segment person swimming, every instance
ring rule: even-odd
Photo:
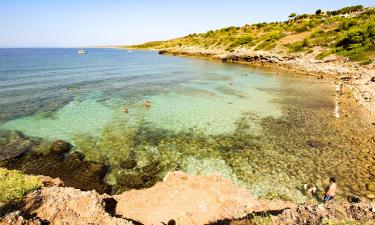
[[[124,107],[123,111],[126,113],[128,113],[128,108],[126,107]]]
[[[151,101],[150,100],[146,100],[144,104],[147,109],[151,108]]]

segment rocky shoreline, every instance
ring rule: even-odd
[[[132,190],[119,195],[99,194],[95,191],[83,191],[78,189],[63,187],[61,180],[43,176],[44,187],[28,194],[24,198],[13,211],[0,218],[0,224],[118,224],[197,224],[226,224],[230,225],[241,224],[320,224],[324,222],[340,222],[344,221],[370,224],[375,222],[375,202],[363,202],[351,203],[334,201],[324,205],[308,204],[299,205],[283,201],[275,201],[255,199],[248,190],[237,186],[220,176],[190,176],[181,172],[173,172],[167,174],[163,181],[150,188],[141,190]],[[263,223],[257,223],[253,221],[260,221]]]
[[[326,57],[321,60],[317,60],[313,56],[309,56],[301,54],[278,54],[273,52],[263,51],[258,51],[246,49],[238,49],[232,52],[214,49],[206,49],[194,46],[189,47],[185,47],[165,49],[158,50],[160,54],[165,54],[183,56],[194,56],[234,63],[244,63],[269,67],[288,72],[293,72],[297,75],[302,75],[313,76],[319,79],[328,79],[337,84],[341,87],[340,94],[344,98],[353,98],[368,111],[372,120],[375,120],[375,68],[373,64],[361,66],[354,62],[347,61],[345,58],[333,55]]]

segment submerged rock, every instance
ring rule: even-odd
[[[55,141],[52,145],[48,154],[41,154],[31,151],[21,157],[7,160],[1,162],[1,165],[6,168],[19,170],[26,174],[41,175],[49,176],[53,178],[60,178],[65,186],[78,188],[84,190],[95,190],[101,193],[110,193],[111,188],[103,180],[108,170],[107,166],[103,163],[84,161],[79,153],[72,153],[64,156],[71,148],[71,144],[61,141]]]
[[[32,148],[38,144],[38,142],[30,139],[25,136],[20,132],[16,131],[1,131],[0,134],[0,161],[7,160],[14,158],[20,157],[31,150],[32,150]]]
[[[72,146],[71,144],[61,140],[56,140],[58,141],[53,142],[51,147],[50,150],[50,151],[55,153],[58,154],[62,154],[67,153],[71,150]]]

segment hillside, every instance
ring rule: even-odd
[[[308,55],[316,59],[321,59],[329,55],[334,54],[348,58],[353,61],[357,61],[363,64],[370,64],[375,55],[375,8],[365,8],[360,5],[345,8],[334,11],[327,11],[317,10],[315,14],[308,14],[298,15],[291,13],[288,21],[282,22],[262,23],[247,25],[240,27],[230,27],[198,34],[194,33],[183,37],[165,41],[155,41],[133,46],[122,46],[126,48],[143,49],[165,49],[174,50],[192,48],[209,51],[232,52],[245,49],[253,51],[262,50],[281,55],[286,54],[290,55],[299,54]]]

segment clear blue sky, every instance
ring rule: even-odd
[[[367,6],[375,6],[375,0],[260,0],[0,0],[0,47],[70,47],[100,45],[131,44],[140,43],[147,41],[168,39],[185,35],[190,33],[201,32],[233,25],[240,26],[249,23],[276,21],[284,21],[291,12],[302,13],[311,13],[320,8],[330,10],[336,9],[346,6],[360,4]]]

